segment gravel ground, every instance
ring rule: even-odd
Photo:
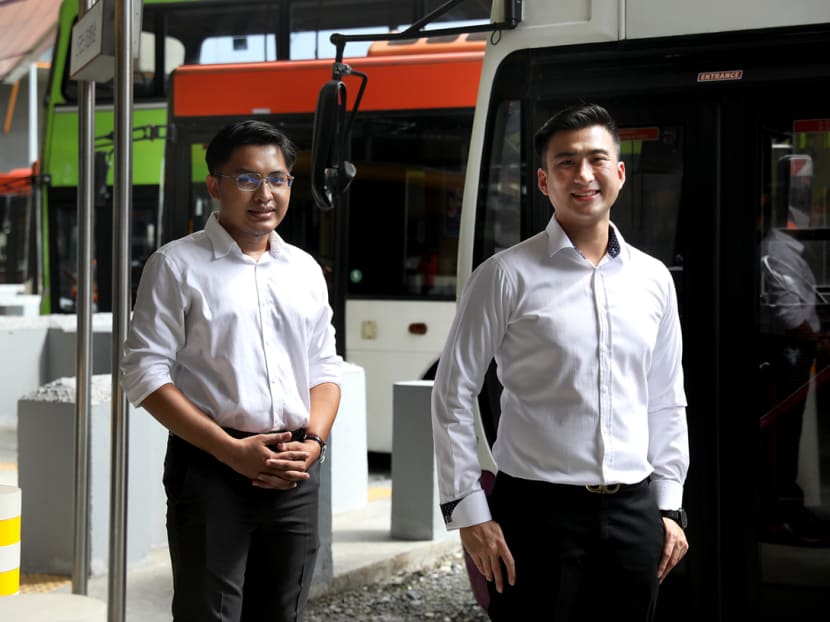
[[[376,584],[349,591],[319,597],[307,602],[306,622],[419,622],[423,621],[448,622],[486,622],[490,619],[473,596],[461,551],[444,556],[428,568],[419,571],[400,573]]]

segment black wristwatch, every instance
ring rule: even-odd
[[[685,510],[681,508],[677,510],[660,510],[661,516],[668,518],[674,521],[681,526],[681,528],[685,530],[687,527],[688,522],[687,515]]]
[[[326,442],[319,436],[315,434],[310,433],[306,433],[304,440],[312,440],[320,445],[321,451],[319,458],[319,462],[321,463],[325,462],[326,456]]]

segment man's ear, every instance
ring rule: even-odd
[[[548,195],[546,184],[547,182],[547,175],[543,168],[537,168],[537,185],[542,194],[546,196]]]
[[[625,166],[624,162],[620,161],[618,163],[618,176],[620,181],[619,188],[620,190],[623,186],[626,178]]]
[[[206,186],[209,193],[212,198],[218,200],[219,198],[219,190],[218,186],[219,182],[219,179],[213,175],[208,175],[206,178]]]

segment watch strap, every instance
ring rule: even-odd
[[[315,434],[311,433],[305,433],[305,440],[311,440],[319,444],[321,451],[319,458],[319,462],[321,463],[325,462],[326,456],[326,442],[319,436]]]
[[[668,518],[680,525],[682,529],[686,529],[688,523],[687,516],[685,510],[681,508],[677,510],[659,510],[662,517]]]

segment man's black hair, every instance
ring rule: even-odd
[[[221,129],[210,142],[207,148],[205,158],[210,174],[216,174],[222,166],[230,160],[232,152],[235,148],[245,145],[275,145],[280,148],[289,172],[293,169],[296,159],[296,148],[283,132],[267,122],[254,120],[232,122]]]
[[[537,131],[534,137],[534,146],[541,163],[545,166],[547,148],[551,138],[558,132],[576,130],[594,126],[601,126],[606,128],[613,138],[619,155],[620,141],[618,129],[615,121],[608,111],[600,105],[588,103],[578,103],[570,106],[559,111],[545,122]]]

